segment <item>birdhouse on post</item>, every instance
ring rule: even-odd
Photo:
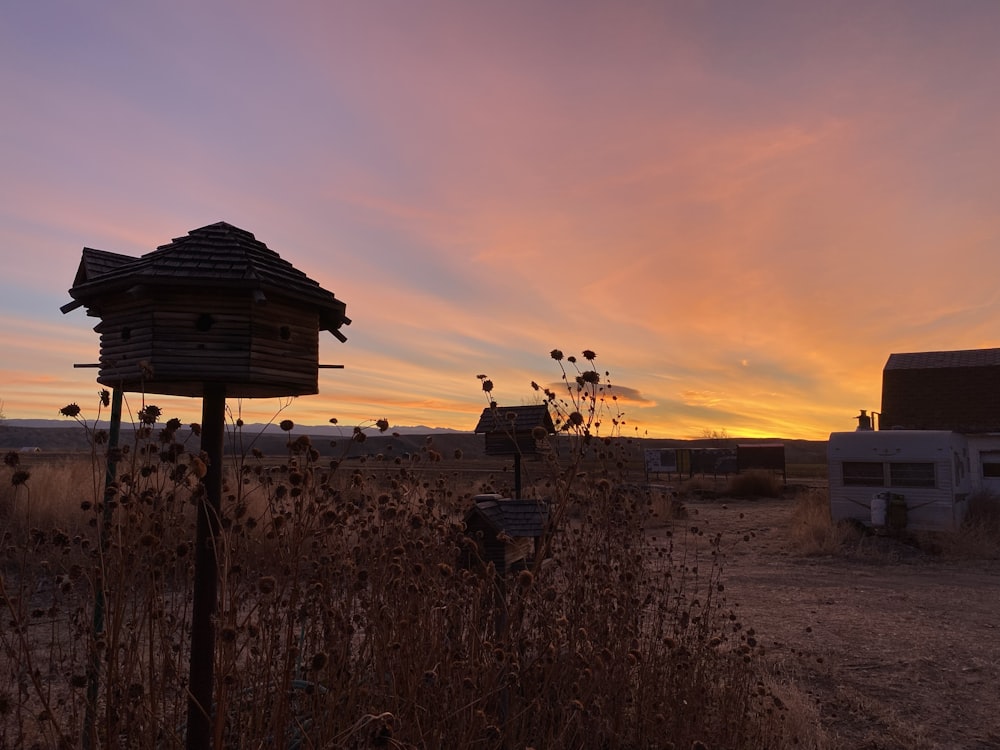
[[[209,749],[213,714],[214,615],[217,607],[219,529],[221,510],[226,398],[285,397],[318,393],[318,332],[326,330],[344,342],[340,328],[350,323],[344,304],[243,229],[221,222],[197,229],[138,258],[85,247],[70,295],[74,301],[61,308],[64,313],[85,305],[88,314],[101,320],[95,328],[101,339],[98,383],[115,389],[117,403],[121,392],[139,392],[203,398],[201,449],[209,459],[197,515],[195,571],[192,611],[186,747],[190,750]]]
[[[538,455],[546,449],[545,440],[547,436],[555,433],[555,426],[545,404],[513,407],[503,407],[494,404],[484,409],[474,430],[474,434],[484,433],[485,437],[485,454],[490,455],[510,455],[514,457],[515,479],[515,498],[521,497],[521,480],[520,461],[522,456]]]
[[[228,397],[284,397],[318,393],[318,334],[325,329],[344,342],[340,328],[350,323],[344,304],[249,233],[222,221],[196,230],[138,258],[85,247],[70,295],[74,301],[62,307],[64,313],[84,305],[88,314],[101,319],[95,329],[101,336],[99,383],[132,392],[202,397],[208,384],[223,384]]]

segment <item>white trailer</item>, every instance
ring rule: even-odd
[[[854,519],[877,527],[886,518],[888,525],[913,530],[952,531],[960,526],[967,510],[969,494],[974,490],[968,440],[963,434],[947,431],[923,430],[859,430],[851,432],[837,432],[830,435],[828,448],[830,509],[833,521]]]

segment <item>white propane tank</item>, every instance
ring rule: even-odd
[[[886,525],[888,498],[886,493],[877,493],[872,496],[870,505],[871,521],[871,525],[876,528],[881,528]]]

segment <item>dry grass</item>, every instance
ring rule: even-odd
[[[80,518],[71,512],[72,507],[93,499],[99,487],[94,464],[89,457],[64,457],[55,461],[40,460],[34,457],[20,464],[18,468],[31,476],[23,485],[14,485],[9,480],[0,485],[0,523],[6,523],[7,529],[25,533],[31,526],[65,526],[66,530],[75,534],[82,531],[79,525]]]
[[[473,493],[504,484],[504,478],[472,481],[437,468],[441,458],[430,441],[411,462],[322,462],[307,437],[289,438],[288,455],[279,460],[234,451],[227,462],[217,549],[219,590],[214,629],[213,736],[216,748],[286,747],[561,748],[717,747],[762,748],[818,747],[821,733],[791,687],[771,680],[754,630],[744,627],[724,592],[722,539],[685,522],[676,496],[636,489],[621,472],[628,446],[610,438],[594,439],[609,386],[603,376],[569,358],[576,372],[562,401],[550,396],[572,449],[547,464],[528,492],[551,503],[550,525],[528,570],[505,576],[479,556],[479,541],[467,537],[461,520]],[[196,448],[178,443],[178,423],[139,430],[106,491],[99,442],[87,477],[66,466],[6,467],[10,493],[0,501],[0,531],[4,539],[0,601],[6,626],[0,631],[0,747],[183,747],[185,740],[194,562],[194,509],[204,501],[204,463]],[[646,527],[654,512],[661,535],[653,541]]]
[[[862,534],[854,525],[847,523],[834,523],[830,515],[829,496],[826,490],[812,489],[796,495],[790,521],[790,537],[798,554],[816,556],[842,554],[849,549],[856,549]]]
[[[796,498],[790,522],[790,535],[797,552],[804,555],[844,555],[886,562],[896,561],[903,556],[931,555],[953,560],[1000,560],[1000,499],[989,493],[979,493],[970,497],[968,513],[961,528],[954,532],[917,532],[898,537],[889,537],[877,535],[855,523],[847,522],[833,523],[830,517],[828,493],[818,489],[800,493]]]
[[[987,492],[979,492],[970,496],[968,511],[960,529],[954,533],[926,533],[915,535],[915,541],[922,549],[950,560],[968,560],[972,559],[993,560],[1000,559],[1000,496]]]
[[[548,486],[554,500],[580,509],[580,519],[552,536],[547,563],[506,581],[489,567],[464,571],[456,564],[468,544],[459,521],[472,485],[455,475],[436,475],[433,460],[385,471],[369,467],[320,466],[304,440],[280,463],[247,456],[229,467],[225,491],[215,672],[219,747],[248,747],[283,736],[286,745],[358,748],[392,744],[421,747],[637,747],[663,744],[782,748],[792,746],[788,702],[760,672],[755,634],[744,632],[724,597],[716,540],[703,537],[696,528],[678,530],[647,550],[643,527],[652,501],[663,515],[677,516],[676,499],[631,493],[599,477],[572,484],[572,468],[558,467]],[[81,487],[102,487],[103,475],[81,479],[79,465],[36,466],[8,504],[2,602],[6,609],[0,689],[0,746],[76,744],[91,719],[93,746],[182,747],[186,713],[187,635],[192,589],[193,504],[200,497],[197,456],[178,449],[164,462],[163,436],[158,430],[134,447],[109,494],[80,502]],[[93,631],[96,594],[104,596],[104,627]],[[34,501],[43,486],[50,501],[43,514]],[[19,513],[32,506],[39,513],[18,522]],[[90,684],[98,689],[93,703],[86,698]]]

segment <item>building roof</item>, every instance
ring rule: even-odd
[[[555,432],[555,427],[546,404],[512,407],[488,407],[484,409],[474,430],[474,434],[499,432],[504,433],[530,433],[537,427],[542,426],[549,435]]]
[[[485,496],[475,501],[474,505],[466,514],[465,519],[467,524],[471,517],[478,514],[497,533],[504,532],[513,538],[536,538],[543,535],[548,521],[549,511],[548,504],[538,500],[522,499],[509,499],[490,496]]]
[[[329,331],[340,340],[346,340],[338,328],[351,322],[345,315],[346,305],[257,239],[251,233],[223,221],[194,230],[138,258],[86,247],[70,293],[75,302],[63,307],[64,313],[81,305],[92,305],[137,286],[163,287],[183,283],[186,289],[195,286],[246,290],[266,298],[271,295],[292,300],[294,304],[317,307],[320,317],[320,329]]]
[[[883,370],[958,368],[975,367],[993,367],[1000,366],[1000,348],[985,349],[904,353],[891,353]]]
[[[964,433],[990,433],[1000,431],[1000,349],[987,349],[891,354],[883,370],[881,412],[878,425],[882,429],[948,430]]]

